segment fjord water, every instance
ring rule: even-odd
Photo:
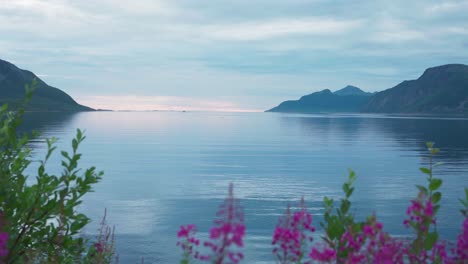
[[[427,163],[425,141],[434,141],[442,150],[435,160],[446,163],[436,169],[436,175],[444,180],[443,195],[438,227],[443,237],[454,240],[461,224],[458,199],[463,196],[463,188],[468,186],[468,120],[459,118],[419,117],[401,117],[378,115],[307,115],[264,113],[143,112],[85,112],[67,115],[50,113],[29,113],[25,119],[25,129],[35,128],[43,132],[40,138],[32,143],[35,159],[42,158],[45,150],[44,138],[54,136],[58,138],[59,149],[71,150],[71,140],[77,128],[85,129],[87,138],[79,151],[83,154],[81,165],[87,167],[92,165],[105,172],[103,180],[95,186],[95,192],[87,195],[80,210],[92,218],[93,223],[86,228],[86,235],[93,236],[105,208],[107,208],[109,222],[116,226],[117,248],[121,263],[137,263],[144,257],[146,263],[178,263],[180,252],[176,245],[176,234],[181,224],[196,224],[201,236],[206,237],[217,208],[227,193],[228,184],[232,182],[244,208],[247,231],[245,246],[246,263],[272,263],[271,246],[272,232],[279,216],[283,213],[288,203],[295,205],[303,195],[318,230],[323,211],[322,200],[324,196],[338,198],[341,194],[341,185],[346,178],[348,168],[355,170],[358,177],[353,198],[353,211],[360,219],[375,212],[388,231],[395,235],[408,234],[402,224],[409,201],[417,195],[415,184],[424,184],[425,176],[417,169]],[[58,151],[48,163],[47,170],[60,173],[60,156]],[[33,165],[28,171],[34,175]]]

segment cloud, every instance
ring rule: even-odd
[[[425,13],[431,15],[441,15],[454,12],[461,12],[466,11],[467,8],[468,10],[468,1],[456,1],[451,2],[448,1],[435,4],[429,6],[425,9]]]
[[[80,76],[71,76],[59,75],[41,74],[36,73],[36,76],[40,78],[58,79],[62,79],[73,80],[81,79],[84,77]]]
[[[166,109],[185,107],[196,109],[249,109],[266,108],[286,99],[293,98],[324,88],[337,89],[349,83],[375,90],[392,86],[404,79],[416,77],[427,67],[454,62],[468,63],[467,1],[427,1],[421,0],[369,1],[336,1],[310,0],[270,1],[266,0],[252,1],[245,0],[222,2],[215,0],[194,1],[190,0],[79,0],[0,0],[0,57],[43,76],[45,81],[75,97],[82,98],[92,106],[113,108],[119,106],[119,100],[132,100],[128,107],[145,108],[162,107]],[[140,96],[136,99],[115,97],[131,94]],[[163,101],[161,96],[173,96]]]
[[[108,28],[113,19],[108,15],[88,11],[73,5],[70,2],[62,0],[50,0],[46,1],[38,0],[17,0],[13,1],[7,0],[0,0],[0,30],[7,32],[11,35],[22,35],[31,37],[35,40],[52,39],[65,39],[71,36],[79,36],[84,37],[93,35],[97,35]]]
[[[468,35],[468,28],[466,27],[460,27],[457,26],[453,27],[444,27],[443,29],[444,33],[454,34],[459,35]]]
[[[415,41],[422,40],[426,39],[426,32],[409,27],[404,21],[388,17],[380,18],[376,24],[376,28],[375,33],[371,36],[370,40],[375,42],[382,43],[399,43],[411,41]]]
[[[112,10],[128,14],[138,15],[165,16],[172,16],[181,15],[182,11],[171,3],[171,1],[153,0],[139,0],[135,1],[121,0],[100,0],[99,3],[95,3],[99,1],[90,1],[88,6],[91,8],[95,8],[96,4],[109,8]]]
[[[362,20],[340,20],[329,18],[324,18],[315,17],[299,19],[285,18],[267,21],[257,21],[245,22],[237,24],[223,25],[206,26],[202,28],[202,32],[207,36],[215,39],[241,41],[262,40],[271,39],[277,37],[283,37],[293,35],[318,35],[320,36],[333,35],[345,33],[358,27],[362,24]]]

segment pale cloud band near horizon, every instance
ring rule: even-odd
[[[98,95],[96,96],[80,96],[76,98],[78,103],[97,109],[101,109],[119,111],[125,111],[129,110],[134,111],[204,111],[227,112],[261,112],[266,109],[247,109],[228,101],[217,100],[209,100],[197,99],[189,97],[165,96],[154,96],[112,95]]]

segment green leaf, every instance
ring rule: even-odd
[[[78,141],[75,139],[73,139],[72,142],[72,147],[74,152],[76,152],[76,151],[78,147]]]
[[[432,197],[432,201],[435,205],[436,204],[440,201],[442,196],[441,192],[437,192],[433,194]]]
[[[348,181],[351,186],[354,182],[356,178],[356,175],[354,171],[350,169],[349,170],[349,181]]]
[[[342,187],[343,192],[346,193],[349,191],[350,185],[349,183],[344,183]]]
[[[71,224],[71,228],[70,229],[72,234],[75,234],[76,233],[84,227],[87,223],[86,221],[76,221]]]
[[[461,199],[458,199],[463,206],[468,207],[468,202]]]
[[[442,184],[442,180],[440,179],[434,178],[430,180],[429,189],[432,191],[434,191],[438,189]]]
[[[425,194],[426,196],[428,193],[428,191],[426,187],[420,185],[416,185],[416,186],[419,190],[421,192]]]
[[[61,151],[61,155],[65,158],[69,160],[70,158],[67,152],[65,151]]]
[[[431,250],[436,242],[437,242],[438,238],[438,233],[436,232],[432,232],[428,234],[425,241],[425,249],[427,250]]]
[[[339,221],[335,215],[330,221],[328,224],[329,224],[329,228],[327,231],[329,232],[327,232],[330,238],[331,239],[333,240],[337,238],[341,237],[342,232],[342,228]]]
[[[421,172],[423,172],[425,174],[430,175],[432,173],[430,169],[425,167],[420,167],[422,168],[419,168]]]
[[[340,208],[341,212],[343,215],[347,214],[348,211],[351,205],[351,203],[347,200],[342,200],[342,202]]]
[[[461,215],[467,216],[468,211],[463,209],[462,209],[459,211],[463,214]]]

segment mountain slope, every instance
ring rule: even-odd
[[[333,93],[327,89],[304,96],[297,100],[286,101],[266,112],[292,112],[303,113],[326,112],[356,112],[360,110],[362,106],[368,102],[371,94],[367,93],[356,87],[347,85],[348,86]]]
[[[365,92],[359,88],[351,85],[349,85],[332,93],[336,94],[334,95],[347,96],[351,95],[364,96],[372,96],[373,94],[369,92]]]
[[[23,70],[8,62],[0,59],[0,104],[8,103],[14,108],[25,96],[25,92],[24,88],[26,84],[31,84],[35,77],[37,80],[37,87],[30,102],[27,104],[27,110],[36,111],[92,111],[93,109],[79,104],[71,97],[63,91],[48,85],[33,73],[27,70]]]
[[[468,65],[458,64],[449,64],[427,69],[417,80],[405,81],[392,88],[386,90],[375,94],[367,104],[361,110],[365,112],[390,113],[468,113]]]

